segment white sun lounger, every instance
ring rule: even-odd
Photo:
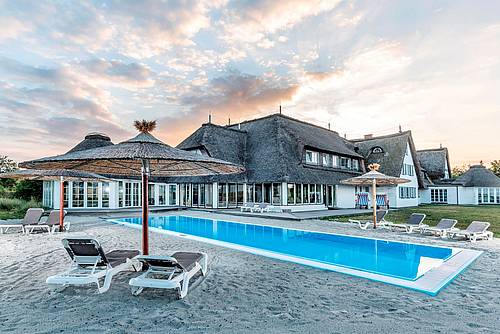
[[[42,215],[44,210],[40,208],[31,208],[27,210],[27,211],[23,219],[19,220],[16,219],[0,221],[0,234],[7,232],[10,229],[20,229],[24,234],[25,230],[25,226],[30,225],[34,225],[38,224]]]
[[[243,212],[247,211],[250,212],[254,212],[252,211],[258,207],[258,205],[257,204],[247,203],[240,207],[240,211]]]
[[[138,295],[146,288],[175,289],[177,290],[179,298],[183,298],[187,295],[189,288],[189,281],[199,270],[204,277],[207,271],[207,256],[205,253],[191,252],[177,252],[169,256],[140,256],[136,258],[144,265],[148,265],[148,270],[138,277],[132,278],[129,282],[133,295]]]
[[[259,203],[253,210],[253,212],[258,212],[262,213],[266,212],[270,212],[270,208],[267,204]]]
[[[491,240],[493,239],[493,232],[487,230],[491,224],[488,222],[474,221],[464,230],[460,230],[450,233],[450,238],[461,237],[471,241],[471,242],[475,242],[482,239]]]
[[[387,223],[385,219],[386,214],[387,216],[388,210],[378,210],[376,213],[377,227],[382,227],[386,225]],[[364,221],[352,219],[349,219],[349,222],[357,224],[362,229],[367,229],[368,227],[373,225],[373,221]]]
[[[47,278],[46,283],[56,285],[79,285],[96,284],[99,293],[106,292],[110,287],[112,279],[114,275],[123,271],[130,270],[138,271],[141,265],[137,258],[140,253],[138,250],[114,250],[108,253],[104,252],[98,241],[92,238],[84,237],[79,238],[66,238],[62,239],[63,246],[71,257],[72,261],[70,268],[66,272],[53,276]],[[99,279],[104,278],[102,286],[99,281]]]
[[[457,220],[453,219],[441,219],[438,224],[434,227],[426,227],[421,229],[421,233],[424,234],[430,234],[434,235],[439,236],[442,238],[445,238],[449,235],[447,234],[458,231],[460,230],[454,226],[457,224]]]
[[[406,233],[411,233],[415,231],[421,231],[421,229],[426,228],[429,226],[425,224],[423,224],[423,222],[426,216],[425,214],[418,213],[414,213],[410,215],[410,216],[407,223],[405,224],[398,224],[390,222],[388,222],[385,226],[392,229],[395,228],[399,228],[404,229]]]
[[[26,234],[30,234],[36,230],[46,231],[51,234],[55,232],[59,228],[60,222],[59,210],[52,210],[49,214],[46,221],[33,225],[25,225],[24,228]],[[64,230],[69,231],[70,226],[70,222],[65,220],[64,223]],[[65,217],[68,211],[64,210],[64,215]]]

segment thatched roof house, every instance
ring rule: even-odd
[[[424,173],[433,181],[441,179],[446,179],[450,178],[451,167],[450,164],[448,149],[444,147],[439,148],[435,149],[417,150],[417,155],[418,159]]]
[[[466,187],[500,187],[500,178],[493,173],[493,172],[482,165],[472,165],[468,171],[451,182],[452,184],[459,185]]]

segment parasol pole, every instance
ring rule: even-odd
[[[376,228],[376,222],[377,218],[376,216],[377,212],[376,193],[376,180],[374,177],[372,180],[372,197],[373,215],[373,226],[375,230]]]
[[[59,231],[62,232],[64,231],[64,195],[65,197],[64,190],[64,178],[62,175],[60,178],[60,195],[59,222]]]
[[[149,163],[146,159],[142,159],[142,167],[141,171],[142,181],[142,247],[143,255],[149,255],[148,230],[148,193]]]

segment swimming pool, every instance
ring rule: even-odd
[[[207,242],[266,256],[345,273],[410,288],[434,295],[478,256],[465,256],[463,265],[458,267],[459,271],[441,278],[441,282],[430,290],[418,283],[429,274],[469,251],[464,249],[434,246],[369,238],[260,225],[185,216],[150,217],[149,224],[151,230]],[[141,218],[122,218],[112,222],[140,228],[142,222]]]

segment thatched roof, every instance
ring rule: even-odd
[[[369,164],[376,163],[380,165],[380,172],[389,176],[398,177],[401,175],[407,145],[409,145],[415,167],[415,173],[418,179],[419,187],[425,188],[425,184],[422,175],[411,133],[411,130],[394,134],[376,137],[372,137],[361,139],[356,139],[352,140],[359,153],[365,158],[365,164]],[[373,148],[381,148],[380,154],[379,152]]]
[[[71,152],[61,155],[34,160],[21,163],[19,167],[34,169],[74,169],[109,175],[127,175],[140,174],[143,160],[150,161],[150,170],[152,175],[172,176],[183,175],[208,175],[241,172],[243,168],[235,164],[220,160],[177,149],[163,143],[149,133],[140,133],[135,137],[118,144]]]
[[[70,150],[69,149],[68,153],[73,152],[86,150],[101,147],[113,145],[109,136],[106,135],[101,133],[90,133],[85,136],[84,140],[79,143],[74,147]]]
[[[451,183],[457,185],[461,185],[465,187],[500,187],[500,178],[493,173],[493,172],[482,165],[472,165],[470,169]]]
[[[65,180],[105,180],[109,178],[97,174],[75,170],[58,169],[54,170],[42,170],[28,169],[26,170],[19,170],[7,173],[1,173],[0,178],[24,179],[25,180],[59,180],[62,176]]]
[[[279,114],[268,116],[225,127],[208,124],[204,125],[180,144],[177,148],[190,149],[201,147],[205,148],[210,156],[235,162],[242,161],[246,169],[246,173],[237,175],[217,176],[206,178],[168,178],[169,182],[210,182],[214,181],[229,182],[285,182],[338,184],[341,180],[361,174],[352,171],[328,168],[317,166],[309,166],[303,163],[303,157],[305,148],[361,159],[360,155],[353,150],[350,143],[333,131]]]
[[[449,173],[451,173],[450,163],[449,160],[449,156],[447,148],[439,148],[437,149],[431,149],[421,150],[417,151],[417,156],[419,160],[421,166],[425,172],[431,180],[435,180],[445,178],[445,169],[447,168]]]

